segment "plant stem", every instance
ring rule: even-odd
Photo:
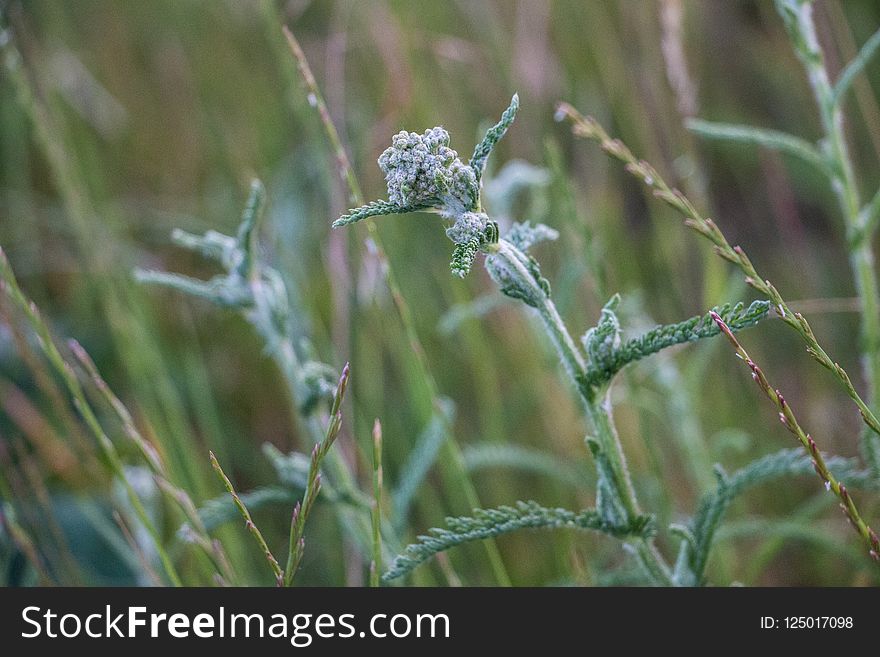
[[[284,573],[265,540],[261,532],[254,522],[247,508],[242,501],[228,477],[223,470],[212,451],[208,451],[211,464],[227,491],[231,496],[236,507],[245,522],[247,528],[258,544],[273,572],[277,586],[281,586],[284,579]]]
[[[370,587],[380,587],[380,573],[382,566],[381,517],[381,505],[383,482],[382,457],[382,427],[378,418],[374,422],[373,435],[373,490],[374,496],[372,517],[373,559],[370,565]]]
[[[500,258],[517,277],[517,283],[529,288],[529,299],[535,301],[534,305],[546,331],[583,403],[597,441],[610,463],[613,476],[613,488],[629,519],[639,516],[640,509],[628,470],[624,452],[614,425],[610,399],[607,392],[597,396],[595,391],[586,381],[586,363],[582,354],[577,348],[552,299],[536,282],[523,263],[527,257],[507,240],[502,239],[497,244],[486,247],[492,257]],[[663,585],[672,584],[669,567],[650,539],[640,537],[633,548],[654,582]]]
[[[824,483],[827,490],[832,492],[839,498],[841,508],[855,529],[865,541],[869,555],[876,562],[880,563],[880,540],[875,532],[863,519],[845,485],[831,473],[815,441],[800,425],[791,407],[779,390],[772,387],[760,367],[756,365],[731,331],[718,315],[712,311],[713,318],[732,344],[738,357],[748,365],[752,372],[753,378],[761,390],[774,404],[779,412],[779,419],[788,431],[796,437],[812,460],[815,471]]]
[[[711,242],[717,255],[734,264],[742,271],[748,284],[771,301],[781,320],[799,334],[806,345],[808,353],[819,363],[835,375],[859,410],[863,420],[872,433],[868,433],[865,442],[872,469],[875,473],[880,473],[880,448],[876,447],[876,442],[880,436],[880,422],[869,405],[859,394],[846,371],[830,356],[818,342],[807,319],[800,313],[793,310],[770,281],[760,275],[744,250],[739,246],[732,246],[714,221],[700,214],[692,202],[678,190],[670,187],[650,164],[637,158],[620,140],[612,139],[594,118],[583,116],[568,103],[559,103],[557,111],[558,120],[567,119],[572,122],[572,131],[576,136],[596,141],[608,155],[624,163],[627,171],[640,180],[651,189],[656,197],[675,209],[685,217],[685,225]]]
[[[617,432],[613,422],[612,410],[609,393],[605,392],[596,399],[588,400],[584,398],[587,414],[596,434],[595,436],[605,454],[609,457],[614,477],[614,484],[628,516],[633,518],[641,513]]]
[[[859,194],[843,125],[843,113],[828,76],[823,54],[817,38],[811,3],[802,3],[794,13],[795,20],[785,16],[790,33],[798,36],[792,42],[804,67],[818,107],[823,131],[825,155],[829,161],[831,184],[845,222],[849,247],[849,260],[853,273],[856,290],[861,304],[861,338],[862,366],[870,403],[872,409],[880,408],[880,291],[877,283],[871,231],[863,223]],[[873,468],[877,468],[877,438],[866,431],[865,438]]]
[[[427,394],[431,402],[433,411],[443,422],[447,437],[444,442],[442,463],[444,474],[463,497],[471,509],[481,507],[477,492],[467,472],[461,450],[453,436],[453,429],[442,410],[438,386],[426,358],[424,348],[416,330],[410,307],[403,296],[385,250],[375,222],[369,218],[365,222],[374,246],[376,257],[381,265],[381,271],[396,308]],[[333,152],[338,174],[348,189],[350,201],[356,205],[363,205],[365,201],[357,179],[304,52],[291,30],[282,24],[282,32],[297,64],[297,69],[309,92],[309,101],[316,109]],[[488,560],[498,584],[510,587],[511,582],[500,553],[494,541],[488,539],[484,544]]]

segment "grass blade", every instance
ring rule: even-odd
[[[687,128],[703,138],[722,141],[729,141],[752,144],[779,151],[795,156],[819,169],[824,175],[828,175],[828,164],[817,149],[806,140],[787,133],[775,130],[757,128],[745,125],[711,122],[699,119],[689,119],[685,122]]]
[[[399,526],[404,525],[412,502],[425,477],[435,462],[446,437],[445,426],[452,423],[454,413],[451,402],[444,404],[439,414],[435,414],[416,440],[415,446],[410,452],[405,463],[400,471],[398,484],[392,492],[392,512],[393,522]]]
[[[863,70],[880,47],[880,30],[877,30],[864,44],[854,59],[843,70],[833,88],[831,101],[834,106],[839,105],[851,86],[855,79]]]
[[[382,430],[380,421],[376,418],[373,430],[373,451],[372,455],[373,469],[373,488],[374,498],[372,516],[373,557],[370,567],[370,586],[377,588],[380,584],[380,573],[382,569],[382,545],[380,528],[381,524],[381,505],[383,482],[382,459]]]

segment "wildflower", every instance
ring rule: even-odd
[[[392,138],[392,145],[384,151],[377,162],[385,174],[389,201],[404,207],[425,203],[438,208],[445,216],[453,218],[477,207],[479,200],[479,187],[472,167],[461,162],[456,151],[449,147],[450,139],[448,132],[441,127],[433,127],[420,135],[414,132],[401,131]]]
[[[518,106],[518,98],[515,94],[510,105],[498,122],[477,146],[469,162],[465,164],[451,147],[449,133],[443,127],[434,127],[421,133],[402,131],[393,136],[391,144],[377,160],[384,174],[387,185],[388,200],[375,201],[350,211],[335,221],[333,227],[340,227],[369,217],[392,214],[402,214],[423,210],[435,210],[445,219],[453,221],[445,232],[455,246],[450,267],[454,275],[464,277],[469,271],[479,251],[491,250],[498,241],[498,226],[481,210],[480,183],[486,160],[497,142],[504,134],[514,119]]]

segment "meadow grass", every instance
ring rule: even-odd
[[[880,209],[877,168],[880,127],[875,96],[878,10],[868,1],[837,5],[786,0],[750,7],[717,2],[705,13],[668,0],[632,13],[624,3],[272,3],[157,3],[138,8],[92,0],[73,10],[51,2],[3,6],[0,141],[0,556],[5,584],[279,585],[770,584],[877,584],[877,488],[880,483],[880,310],[873,253]],[[110,26],[124,40],[106,45],[87,25]],[[744,54],[734,62],[714,46],[722,35]],[[725,343],[751,368],[741,372]]]

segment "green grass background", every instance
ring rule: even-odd
[[[312,448],[297,431],[282,379],[249,326],[236,315],[169,291],[138,286],[130,273],[137,266],[210,277],[213,265],[170,244],[171,229],[235,231],[251,177],[264,180],[271,200],[261,241],[266,259],[286,275],[299,332],[310,337],[320,358],[338,367],[351,360],[352,383],[339,445],[370,491],[370,429],[377,416],[384,426],[385,481],[390,488],[432,416],[431,400],[363,228],[331,232],[329,223],[351,205],[320,126],[280,32],[281,20],[292,28],[303,46],[367,197],[385,196],[376,159],[395,131],[444,125],[463,157],[518,90],[522,107],[513,128],[492,156],[490,180],[509,159],[520,158],[551,172],[548,184],[511,200],[513,218],[543,221],[561,232],[559,241],[536,250],[566,323],[578,335],[594,324],[607,295],[623,294],[625,330],[632,332],[699,314],[720,303],[751,298],[743,283],[667,210],[590,143],[576,141],[553,117],[554,103],[563,99],[597,118],[690,195],[811,320],[821,344],[859,381],[857,323],[842,228],[830,190],[805,166],[773,152],[699,141],[687,134],[663,58],[662,2],[404,1],[47,1],[2,2],[23,57],[0,71],[0,240],[21,282],[59,336],[76,336],[165,458],[177,483],[199,503],[223,493],[206,457],[211,448],[241,491],[276,481],[260,446],[269,441],[284,452]],[[448,310],[495,291],[480,266],[463,282],[448,275],[449,243],[433,215],[380,218],[379,230],[441,395],[454,405],[454,438],[464,451],[483,507],[532,498],[547,506],[581,508],[593,504],[593,473],[583,442],[585,423],[550,348],[518,305],[502,302],[486,314],[441,331]],[[643,504],[666,524],[684,519],[713,480],[712,463],[731,469],[793,443],[725,343],[713,339],[637,364],[615,385],[615,414]],[[92,476],[53,447],[85,432],[43,389],[8,322],[16,316],[7,303],[0,329],[0,468],[3,499],[64,583],[144,583],[141,570],[108,514],[119,498],[109,475]],[[770,2],[684,1],[683,41],[699,117],[788,130],[812,140],[819,130],[810,91]],[[804,478],[755,489],[731,508],[708,572],[713,583],[844,585],[877,584],[877,576],[843,517],[815,479]],[[811,360],[794,334],[770,320],[741,337],[824,450],[856,456],[861,419],[830,376]],[[624,583],[631,568],[616,542],[603,537],[541,532],[497,540],[514,585]],[[329,510],[319,505],[307,528],[301,584],[362,584],[366,574]],[[848,131],[864,196],[877,189],[880,149],[879,65],[869,66],[848,103]],[[880,6],[870,0],[818,3],[819,26],[833,72],[880,26]],[[469,508],[435,466],[421,487],[404,532],[409,539]],[[463,547],[416,572],[412,584],[494,584],[483,549]],[[541,451],[576,474],[566,480],[519,468],[476,463],[475,451],[510,445]],[[218,533],[245,582],[269,585],[272,576],[237,517]],[[208,583],[206,568],[174,536],[181,519],[158,503],[155,511],[186,584]],[[34,574],[7,534],[0,536],[1,583],[34,584]],[[284,554],[290,508],[276,504],[253,514],[276,554]],[[880,517],[876,496],[862,501],[868,520]],[[671,557],[677,547],[664,532],[660,546]],[[21,95],[23,77],[33,97]]]

